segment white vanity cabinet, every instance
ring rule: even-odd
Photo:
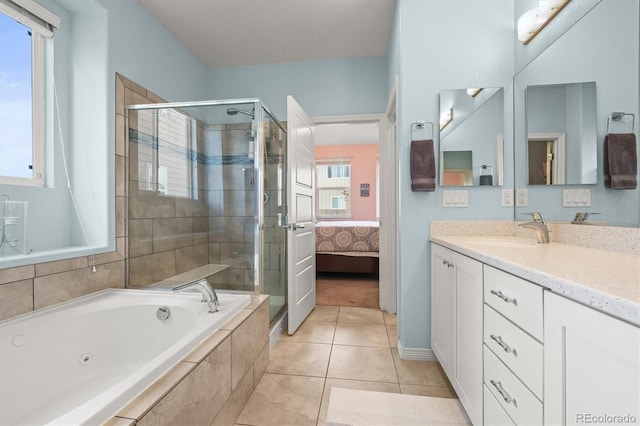
[[[640,424],[640,328],[634,326],[545,290],[544,295],[544,333],[545,337],[544,356],[544,392],[545,396],[544,419],[546,425],[567,425],[592,423],[609,424]]]
[[[432,341],[432,348],[454,388],[469,418],[474,425],[481,425],[483,420],[482,355],[483,331],[482,327],[483,307],[482,263],[435,244],[431,244],[432,260],[431,269],[432,273],[431,290],[432,325],[431,329]]]

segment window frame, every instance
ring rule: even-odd
[[[349,199],[353,194],[352,187],[353,183],[352,178],[352,158],[324,158],[322,159],[317,159],[315,166],[316,170],[315,177],[315,192],[316,200],[315,205],[316,217],[320,219],[350,219],[352,215],[351,203]],[[330,200],[335,197],[341,197],[345,199],[346,209],[334,209],[331,203],[329,210],[342,210],[347,211],[343,214],[333,215],[322,214],[319,203],[320,203],[320,190],[347,190],[349,195],[337,196],[331,196]],[[339,186],[320,186],[319,183],[320,174],[318,171],[319,166],[327,166],[327,175],[325,178],[328,180],[349,179],[349,186],[337,185]],[[329,166],[346,166],[348,171],[348,176],[334,177],[329,177],[328,174]]]
[[[46,133],[46,104],[47,68],[48,44],[53,34],[53,28],[59,28],[61,21],[56,15],[32,0],[0,0],[0,13],[14,20],[28,28],[31,32],[31,79],[32,91],[31,98],[32,120],[32,178],[0,175],[0,184],[35,187],[44,187],[46,182],[45,165]]]

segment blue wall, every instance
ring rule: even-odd
[[[395,19],[391,46],[390,73],[399,72],[398,153],[400,210],[399,221],[399,338],[403,348],[430,348],[430,276],[429,221],[446,219],[513,220],[513,209],[501,207],[500,187],[469,188],[469,208],[453,209],[442,209],[442,190],[439,186],[434,193],[415,193],[411,191],[409,168],[410,126],[413,121],[424,120],[437,123],[439,114],[438,93],[443,89],[478,87],[505,87],[505,101],[508,107],[512,95],[511,84],[514,72],[513,27],[513,3],[499,0],[478,1],[472,0],[434,1],[400,0],[397,5],[399,14]],[[505,170],[512,170],[512,124],[511,108],[505,107]],[[505,187],[513,186],[513,176],[507,173]],[[439,146],[436,134],[436,151]]]
[[[388,96],[387,85],[387,57],[367,57],[358,58],[265,65],[210,69],[208,79],[208,95],[210,99],[260,98],[278,119],[286,121],[286,97],[291,94],[311,116],[374,113],[384,112]]]

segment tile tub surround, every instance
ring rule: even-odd
[[[568,298],[633,324],[640,326],[640,255],[612,251],[554,242],[547,244],[533,244],[524,247],[502,246],[498,243],[489,245],[485,242],[493,237],[463,236],[432,236],[431,241],[544,287]],[[514,238],[501,236],[494,239],[499,241]]]
[[[268,337],[269,332],[268,295],[252,296],[251,303],[214,333],[153,385],[123,409],[107,424],[112,426],[129,424],[146,425],[170,425],[175,424],[212,425],[233,425],[265,371],[269,360],[269,350]]]

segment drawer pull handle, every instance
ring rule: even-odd
[[[505,343],[501,337],[502,336],[498,336],[491,334],[490,337],[492,339],[506,352],[508,353],[512,353],[517,356],[516,349],[512,348]]]
[[[442,260],[442,263],[448,267],[450,268],[454,267],[454,265],[448,261],[446,260]]]
[[[493,294],[501,299],[507,303],[512,303],[517,306],[517,300],[514,298],[510,298],[504,295],[501,291],[491,290],[490,293]]]
[[[491,379],[490,382],[497,390],[507,404],[513,403],[512,404],[517,407],[517,403],[515,399],[510,396],[502,386],[501,382]]]

